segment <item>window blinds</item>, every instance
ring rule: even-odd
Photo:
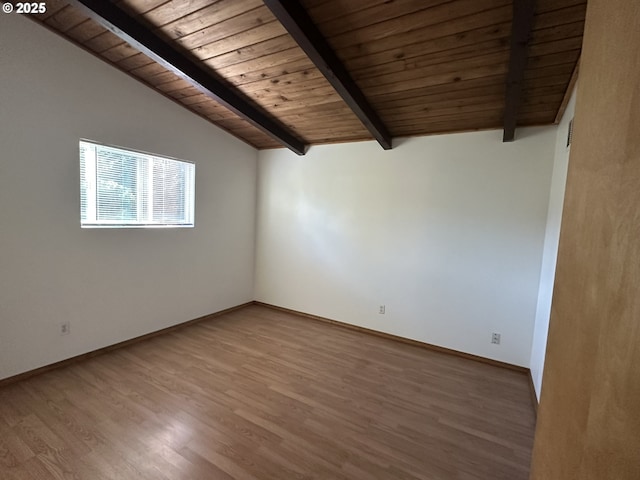
[[[80,167],[81,223],[82,227],[194,227],[194,200],[195,164],[155,155],[108,146],[86,141],[80,141]]]

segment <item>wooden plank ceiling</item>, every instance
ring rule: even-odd
[[[502,128],[504,124],[506,83],[509,66],[513,0],[301,0],[302,6],[393,137],[413,136],[481,129]],[[238,92],[306,144],[316,144],[368,140],[373,136],[261,0],[120,0],[112,2]],[[189,109],[259,149],[281,147],[279,142],[89,18],[82,10],[62,0],[48,0],[46,13],[31,17]],[[537,0],[517,119],[517,126],[552,124],[562,104],[580,55],[587,0]]]

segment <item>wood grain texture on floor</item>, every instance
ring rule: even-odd
[[[272,479],[527,480],[535,422],[526,374],[345,329],[260,306],[249,307],[0,388],[0,479],[174,480],[197,479]]]

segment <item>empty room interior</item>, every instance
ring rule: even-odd
[[[174,480],[211,479],[636,480],[640,478],[640,26],[640,3],[634,0],[49,0],[42,2],[2,2],[0,17],[0,479]]]

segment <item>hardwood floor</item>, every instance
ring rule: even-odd
[[[27,479],[149,480],[218,479],[330,479],[527,480],[534,429],[534,415],[525,374],[356,332],[260,306],[249,307],[1,388],[0,393],[0,477],[4,480]]]

